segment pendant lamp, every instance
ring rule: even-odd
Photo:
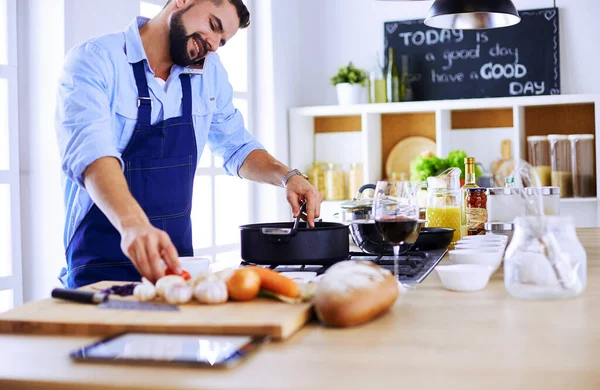
[[[474,30],[499,28],[511,26],[519,23],[521,19],[514,5],[511,0],[435,0],[429,11],[424,23],[428,26],[436,28]]]

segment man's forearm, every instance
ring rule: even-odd
[[[120,165],[119,161],[113,157],[103,157],[90,164],[84,172],[84,181],[86,188],[91,198],[94,202],[106,216],[114,227],[120,232],[125,228],[134,225],[148,222],[148,218],[139,204],[131,194]]]
[[[286,166],[278,161],[267,152],[263,150],[255,150],[248,155],[241,167],[239,172],[241,177],[245,179],[257,182],[266,183],[278,186],[282,186],[281,179],[291,170]]]

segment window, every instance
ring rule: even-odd
[[[240,261],[240,235],[239,226],[250,222],[252,217],[250,204],[252,204],[250,185],[247,181],[226,175],[222,166],[223,160],[212,155],[209,149],[205,148],[199,161],[195,179],[192,211],[193,243],[196,255],[211,257],[215,269],[238,265]],[[242,113],[247,128],[252,132],[249,101],[249,62],[248,55],[249,37],[247,29],[241,29],[226,45],[217,51],[228,73],[234,92],[233,105]],[[140,6],[141,16],[152,18],[161,10],[167,1],[161,0],[142,0]],[[246,5],[250,6],[250,0],[245,0]]]
[[[20,242],[19,166],[18,145],[17,99],[16,6],[16,0],[0,0],[0,312],[8,310],[17,305],[22,303],[22,288]]]

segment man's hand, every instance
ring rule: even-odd
[[[320,217],[320,206],[323,199],[322,194],[304,178],[298,175],[294,175],[288,181],[286,187],[286,197],[292,208],[293,217],[296,218],[299,214],[302,201],[306,200],[306,212],[307,216],[306,220],[311,228],[314,227],[314,219]]]
[[[153,283],[165,275],[165,265],[177,274],[181,272],[177,251],[171,240],[166,232],[158,229],[148,222],[130,227],[124,227],[121,232],[121,248],[123,252],[133,263],[140,273]]]

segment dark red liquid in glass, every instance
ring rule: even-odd
[[[396,245],[402,242],[413,233],[417,230],[418,222],[416,219],[411,219],[404,217],[384,217],[376,220],[376,225],[380,232],[384,237],[386,241]]]

